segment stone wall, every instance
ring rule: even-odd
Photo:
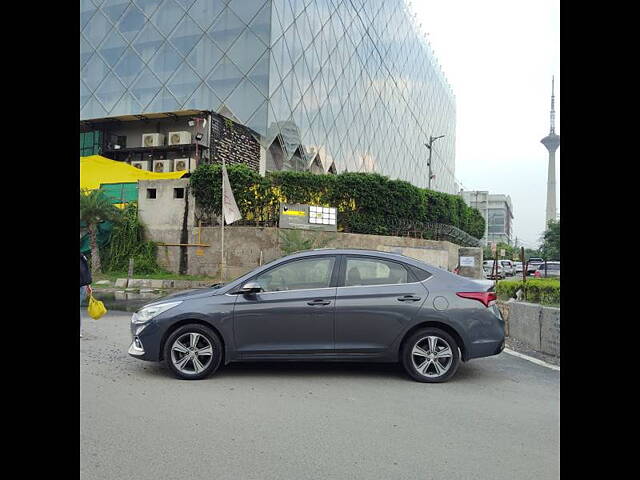
[[[538,304],[519,302],[511,300],[507,302],[498,302],[499,306],[507,325],[507,335],[530,346],[534,350],[551,355],[560,356],[560,308],[543,306]]]
[[[249,129],[243,126],[214,113],[211,114],[211,132],[210,157],[212,162],[221,163],[224,157],[225,164],[245,164],[256,171],[260,171],[260,145]]]
[[[401,253],[451,271],[458,264],[457,246],[448,242],[442,242],[402,237],[398,237],[331,232],[301,231],[303,238],[315,238],[316,244],[329,248],[361,248]],[[274,227],[243,227],[225,226],[225,247],[226,279],[234,278],[260,265],[281,257],[282,253],[279,244],[279,229]],[[203,247],[189,247],[187,273],[193,275],[205,275],[218,278],[220,274],[221,252],[220,244],[221,232],[220,226],[208,227],[198,227],[190,226],[188,243],[195,244],[200,242],[209,246]],[[158,246],[158,261],[164,268],[178,273],[180,247],[170,246]],[[147,224],[147,229],[152,239],[157,242],[172,243],[180,234],[177,226],[172,229],[165,226],[158,228]]]

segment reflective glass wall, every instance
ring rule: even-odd
[[[454,194],[455,99],[426,41],[417,30],[403,0],[81,0],[80,37],[80,119],[195,109],[216,111],[255,130],[267,152],[267,169],[374,171],[422,186],[427,186],[427,143],[429,136],[447,135],[433,144],[433,188]]]

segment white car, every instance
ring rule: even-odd
[[[514,263],[514,270],[515,274],[522,273],[523,270],[523,266],[522,262],[518,261],[517,261],[515,262]]]
[[[513,276],[515,273],[515,268],[513,262],[510,260],[499,260],[499,263],[503,268],[505,276]]]
[[[501,279],[505,278],[505,273],[503,267],[498,262],[497,269],[497,275],[495,275],[495,269],[493,260],[487,260],[483,262],[483,268],[484,272],[488,279],[495,279],[493,278]]]

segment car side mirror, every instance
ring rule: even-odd
[[[259,283],[255,282],[248,282],[241,287],[238,292],[243,294],[247,294],[256,293],[263,291],[263,289]]]

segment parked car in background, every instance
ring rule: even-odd
[[[488,279],[501,279],[505,278],[504,268],[498,262],[497,269],[497,275],[494,266],[494,260],[487,260],[483,262],[483,270],[485,274]]]
[[[513,263],[511,260],[500,260],[499,263],[502,266],[505,276],[513,276],[515,273],[515,271]]]
[[[549,277],[560,278],[560,262],[552,261],[548,261],[550,262],[543,263],[539,265],[537,270],[535,271],[534,276],[538,278],[545,278]]]
[[[257,268],[228,283],[211,288],[181,292],[156,300],[132,315],[130,355],[141,360],[164,361],[176,377],[190,380],[203,379],[229,362],[290,360],[400,362],[413,380],[426,383],[444,382],[454,375],[461,361],[496,355],[505,348],[505,324],[496,303],[496,293],[474,281],[403,255],[385,252],[349,249],[322,249],[295,253]]]
[[[514,268],[515,274],[521,274],[523,270],[523,263],[519,261],[515,261],[517,262],[514,262]]]
[[[544,259],[543,259],[539,257],[531,257],[527,263],[527,275],[533,276],[538,268],[539,265],[544,262]]]

